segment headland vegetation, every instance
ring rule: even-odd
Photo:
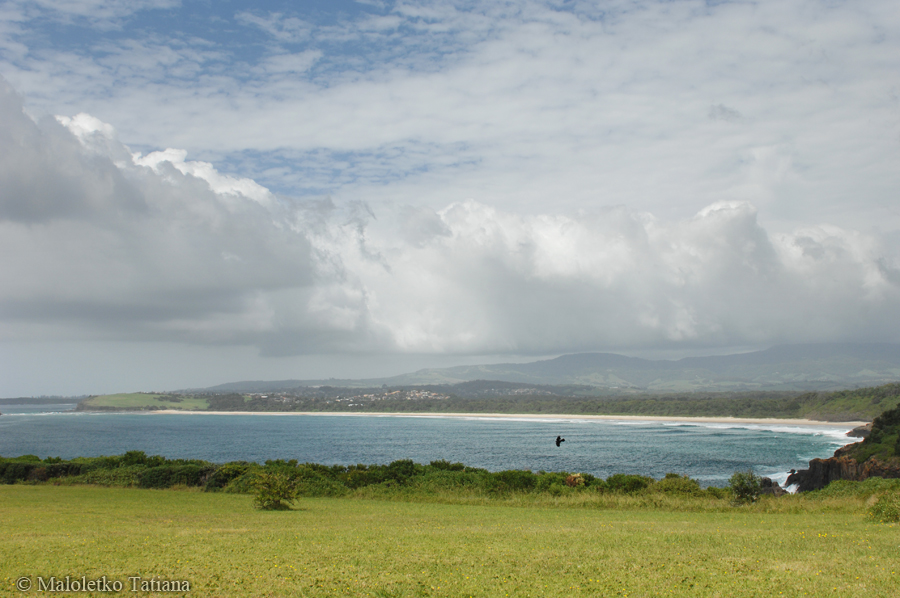
[[[77,409],[83,411],[185,411],[261,413],[378,413],[559,415],[679,418],[796,419],[832,422],[853,422],[868,421],[900,402],[900,382],[873,387],[825,392],[767,392],[763,391],[592,396],[577,395],[578,389],[570,387],[534,387],[511,383],[480,381],[477,385],[467,383],[445,387],[394,387],[356,389],[341,387],[301,387],[290,390],[262,393],[134,393],[91,396],[78,403]]]

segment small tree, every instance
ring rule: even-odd
[[[731,477],[729,481],[729,487],[735,504],[745,504],[752,503],[758,500],[761,492],[761,478],[753,473],[751,469],[744,472],[735,472]]]
[[[298,492],[296,481],[286,474],[261,471],[257,474],[253,484],[253,488],[255,492],[254,504],[258,509],[267,510],[287,510],[297,498]]]

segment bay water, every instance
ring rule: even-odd
[[[605,478],[616,473],[638,474],[660,478],[669,472],[691,476],[705,486],[724,486],[733,472],[750,470],[783,483],[789,470],[806,468],[810,459],[830,457],[837,448],[855,440],[845,436],[848,427],[812,425],[604,420],[581,419],[576,416],[562,418],[512,418],[388,415],[243,415],[74,412],[74,404],[30,406],[0,405],[0,456],[13,457],[28,454],[69,458],[121,454],[132,449],[170,458],[201,459],[216,463],[281,459],[324,464],[384,464],[404,458],[425,464],[440,459],[495,471],[507,469],[582,472]],[[566,440],[558,448],[554,441],[558,434]]]

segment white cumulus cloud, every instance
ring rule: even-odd
[[[763,345],[786,342],[895,340],[900,332],[900,270],[891,246],[876,233],[811,222],[788,233],[767,231],[753,202],[732,199],[710,203],[688,218],[667,218],[623,206],[564,211],[518,212],[471,199],[434,208],[401,204],[373,206],[363,202],[301,201],[275,195],[254,180],[222,173],[211,163],[189,160],[187,151],[172,148],[140,154],[118,141],[114,127],[86,114],[35,121],[24,113],[20,99],[4,81],[0,96],[0,332],[5,340],[169,342],[215,347],[253,347],[266,356],[325,354],[549,354],[577,351]]]

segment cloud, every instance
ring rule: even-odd
[[[277,196],[253,180],[221,174],[211,163],[188,160],[184,149],[137,154],[117,140],[113,127],[87,114],[34,121],[22,112],[21,99],[6,84],[0,97],[0,255],[0,325],[4,338],[181,342],[203,345],[252,346],[271,356],[339,352],[479,354],[548,354],[583,350],[756,345],[782,342],[895,339],[900,331],[900,273],[895,256],[878,236],[832,226],[807,226],[790,233],[771,234],[759,222],[756,206],[734,199],[710,204],[688,219],[664,219],[625,207],[594,208],[576,215],[515,213],[472,200],[450,203],[437,210],[406,205],[375,208],[363,202],[297,201]]]
[[[810,229],[773,237],[758,224],[755,207],[743,202],[723,202],[706,207],[688,221],[662,222],[651,216],[616,207],[575,218],[557,215],[524,216],[503,212],[472,201],[445,207],[430,240],[381,248],[390,270],[362,258],[354,263],[373,309],[371,321],[389,331],[398,347],[411,351],[546,353],[659,346],[721,346],[864,338],[896,338],[898,330],[882,328],[895,317],[898,286],[882,269],[884,250],[873,237],[831,227]]]
[[[176,7],[181,4],[180,0],[37,0],[29,0],[25,2],[13,0],[10,4],[17,5],[28,5],[34,8],[39,8],[49,14],[84,17],[95,19],[126,16],[146,9],[168,9]]]
[[[287,288],[299,293],[311,286],[316,266],[308,239],[286,226],[290,211],[256,183],[219,174],[210,164],[186,161],[184,152],[169,150],[142,157],[115,140],[113,128],[83,113],[73,118],[46,119],[37,124],[24,114],[19,100],[4,81],[0,101],[0,154],[0,241],[4,257],[0,269],[4,338],[103,338],[149,340],[160,338],[200,342],[251,342],[254,334],[277,327],[266,298]]]
[[[627,1],[603,4],[538,2],[357,2],[357,9],[268,12],[229,4],[165,4],[170,10],[136,20],[132,11],[158,5],[120,2],[6,3],[0,20],[0,70],[23,92],[24,100],[0,82],[0,336],[11,339],[187,344],[207,347],[252,348],[265,354],[548,354],[573,351],[765,345],[779,342],[898,339],[898,12],[889,0],[854,4],[792,0],[779,3]]]
[[[580,209],[623,204],[670,219],[682,219],[719,200],[749,201],[760,209],[760,219],[783,233],[810,220],[887,231],[900,229],[894,197],[898,182],[898,45],[896,12],[889,0],[854,5],[798,0],[774,4],[640,1],[602,5],[547,3],[396,3],[336,12],[242,10],[210,14],[229,27],[229,42],[221,43],[219,30],[135,27],[70,46],[41,47],[41,22],[25,19],[10,39],[27,47],[4,54],[0,67],[28,95],[30,111],[61,114],[88,112],[115,126],[124,141],[143,152],[174,146],[279,193],[297,197],[329,195],[343,202],[363,198],[373,206],[406,204],[435,210],[471,198],[513,212],[544,213],[550,197],[557,212],[572,214]],[[200,22],[194,5],[182,8],[183,23]]]

